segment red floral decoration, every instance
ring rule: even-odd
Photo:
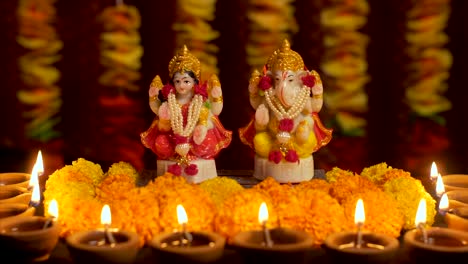
[[[281,159],[282,159],[282,155],[280,151],[276,150],[277,151],[271,151],[269,154],[269,155],[268,159],[276,164],[280,163]]]
[[[174,86],[170,85],[171,84],[167,84],[165,85],[164,85],[161,91],[164,98],[165,99],[167,100],[169,94],[173,92],[175,92],[175,90]]]
[[[184,171],[186,174],[192,176],[197,174],[198,172],[198,168],[196,164],[191,164],[187,166]]]
[[[291,132],[294,126],[294,122],[293,119],[285,118],[286,119],[281,119],[279,125],[279,130],[282,131]]]
[[[270,89],[272,85],[272,80],[270,76],[262,76],[259,82],[258,87],[262,90],[264,91]]]
[[[174,142],[176,145],[181,144],[187,143],[189,142],[188,137],[177,135],[179,134],[174,134],[173,136]]]
[[[294,163],[295,162],[299,162],[299,158],[297,152],[295,150],[291,150],[290,148],[285,156],[285,159],[286,161]]]
[[[175,175],[180,176],[182,172],[182,169],[180,165],[176,164],[173,164],[169,166],[168,167],[167,171],[172,174]]]
[[[195,94],[199,94],[199,95],[203,96],[204,100],[205,99],[208,97],[207,86],[206,81],[204,84],[200,85],[195,85],[194,90]]]
[[[315,85],[315,81],[316,81],[314,76],[310,75],[306,75],[308,76],[305,76],[301,78],[304,85],[311,88]]]

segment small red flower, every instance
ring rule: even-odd
[[[177,164],[173,164],[169,166],[168,167],[167,171],[172,174],[178,176],[180,176],[182,172],[182,169],[180,165]]]
[[[176,134],[173,135],[174,142],[176,145],[181,144],[188,143],[189,141],[188,137],[183,136]]]
[[[277,164],[281,162],[282,156],[282,155],[280,151],[276,150],[277,151],[271,151],[269,154],[269,158],[268,156],[269,161],[271,161]]]
[[[298,162],[299,158],[297,152],[295,150],[291,150],[290,148],[285,156],[285,159],[286,161],[294,163],[294,162]]]
[[[272,85],[272,80],[270,76],[262,76],[259,82],[258,87],[262,90],[264,91],[270,89]]]
[[[197,174],[198,172],[198,168],[196,164],[191,164],[187,166],[184,171],[186,174],[192,176]]]
[[[165,84],[167,85],[164,85],[161,91],[164,98],[165,99],[167,100],[169,94],[175,92],[175,87],[169,84]]]
[[[200,85],[195,85],[194,89],[194,93],[197,94],[201,95],[205,100],[208,96],[207,87],[206,81],[204,84]]]
[[[286,119],[281,119],[279,125],[279,130],[282,131],[291,132],[294,126],[294,121],[293,119],[285,118]]]
[[[315,84],[315,77],[311,75],[307,75],[307,76],[302,77],[302,81],[305,86],[312,88]]]

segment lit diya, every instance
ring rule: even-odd
[[[29,184],[30,177],[31,175],[27,173],[15,172],[9,172],[5,173],[0,173],[0,189],[4,188],[13,187],[20,187],[27,188]]]
[[[225,243],[225,238],[215,233],[206,231],[187,231],[188,216],[183,206],[179,204],[177,207],[177,216],[178,222],[181,227],[181,231],[171,232],[166,232],[154,237],[149,243],[158,262],[163,263],[188,263],[204,263],[216,261],[222,257]]]
[[[81,263],[133,263],[135,260],[139,250],[139,236],[135,233],[115,228],[111,228],[111,214],[109,205],[104,205],[101,212],[101,223],[104,227],[100,229],[81,231],[68,236],[66,239],[67,246],[74,262]]]
[[[55,220],[58,216],[58,206],[54,199],[49,206],[48,212],[51,217],[35,216],[25,216],[11,217],[0,221],[0,247],[2,250],[2,257],[6,257],[15,262],[21,262],[40,261],[48,259],[52,251],[55,247],[58,241],[60,228]]]
[[[433,263],[437,262],[444,263],[449,263],[453,260],[453,263],[468,263],[468,233],[459,230],[437,227],[432,227],[426,228],[426,217],[427,211],[425,199],[421,199],[415,219],[416,229],[406,232],[404,236],[404,249],[408,256],[408,258],[417,263]]]
[[[449,208],[449,202],[448,195],[444,194],[441,199],[439,203],[439,212],[444,218],[445,222],[450,229],[454,229],[468,232],[468,206],[461,206],[453,208]]]
[[[364,205],[362,199],[359,199],[356,204],[355,217],[354,221],[357,228],[357,232],[340,232],[329,235],[324,242],[324,247],[331,261],[335,263],[342,263],[346,262],[355,263],[388,263],[392,261],[399,247],[399,241],[396,239],[387,235],[361,231],[365,221],[365,214]]]
[[[261,230],[246,231],[238,233],[233,239],[232,246],[239,251],[245,262],[250,263],[305,263],[307,253],[313,251],[313,238],[304,232],[285,228],[279,228],[267,229],[268,216],[268,209],[265,203],[260,204],[258,220],[262,227]]]

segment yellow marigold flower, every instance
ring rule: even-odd
[[[91,179],[94,185],[96,185],[101,181],[104,176],[104,174],[102,170],[100,165],[87,160],[82,158],[80,158],[75,161],[72,162],[71,169],[83,175],[85,175]]]
[[[115,200],[122,200],[127,199],[128,195],[126,194],[136,187],[135,183],[135,179],[130,175],[126,174],[108,174],[97,187],[96,190],[97,198],[102,201],[107,202],[111,202]]]
[[[338,201],[325,192],[318,190],[305,189],[302,191],[297,193],[298,201],[303,207],[302,213],[295,219],[293,228],[305,231],[313,237],[316,245],[322,244],[326,237],[331,234],[345,230],[348,228],[348,223],[345,216],[343,208],[338,202]]]
[[[308,181],[304,181],[295,186],[295,189],[299,192],[303,191],[304,190],[319,190],[329,193],[329,192],[331,188],[331,184],[325,180],[323,179],[312,179]]]
[[[199,184],[200,188],[206,191],[210,196],[213,201],[218,208],[222,204],[225,199],[231,196],[235,193],[244,189],[236,180],[226,177],[219,177],[221,176],[210,179],[204,181]]]
[[[160,213],[159,223],[163,231],[167,231],[180,230],[180,226],[178,223],[176,206],[182,204],[187,214],[188,220],[187,228],[190,230],[213,230],[213,222],[216,211],[216,206],[207,193],[197,185],[185,183],[183,184],[179,183],[177,184],[170,184],[163,188],[158,188],[157,197]]]
[[[377,183],[381,182],[383,177],[386,173],[392,169],[392,167],[387,165],[385,162],[381,162],[383,163],[376,164],[372,166],[364,168],[361,173],[360,175],[370,180],[375,183]]]
[[[258,184],[253,187],[253,189],[257,189],[266,193],[269,197],[273,205],[273,210],[276,212],[280,226],[294,228],[296,219],[303,213],[303,209],[298,199],[296,193],[296,189],[292,185],[288,184],[281,184],[272,177],[268,177]]]
[[[337,167],[335,167],[331,170],[326,172],[325,176],[327,181],[329,182],[333,182],[337,180],[338,178],[342,177],[353,176],[354,174],[354,173],[348,170],[344,170]]]
[[[138,172],[136,170],[130,163],[126,162],[119,162],[111,165],[106,174],[105,177],[116,174],[119,175],[126,175],[132,179],[135,184],[139,176]]]
[[[404,230],[415,228],[415,218],[419,203],[423,197],[427,203],[427,225],[432,225],[436,214],[436,201],[425,191],[424,187],[419,180],[409,177],[400,177],[387,181],[383,186],[384,191],[394,198],[396,200],[398,208],[402,213],[404,217]]]
[[[70,199],[62,202],[57,201],[59,208],[59,216],[57,220],[61,226],[60,235],[61,237],[65,237],[78,231],[95,229],[102,227],[100,220],[100,216],[103,204],[95,199],[88,199],[84,200],[80,199]]]
[[[246,189],[236,193],[232,196],[226,199],[220,208],[215,218],[215,228],[216,232],[226,237],[230,241],[238,232],[253,230],[261,230],[262,227],[258,220],[259,209],[262,202],[265,202],[267,206],[269,215],[267,227],[272,228],[277,226],[278,219],[276,213],[273,209],[274,208],[270,199],[266,193],[257,189]]]
[[[369,190],[353,196],[349,197],[343,201],[342,205],[344,209],[345,214],[350,226],[354,227],[350,230],[355,230],[354,223],[354,219],[357,200],[361,198],[363,201],[365,212],[365,222],[363,228],[363,230],[384,234],[394,237],[399,237],[404,221],[403,216],[399,209],[396,201],[390,196],[382,190]]]
[[[331,184],[330,192],[331,196],[335,198],[341,203],[346,199],[351,196],[355,196],[363,192],[370,190],[380,190],[380,188],[367,178],[357,175],[351,176],[342,176],[338,177],[336,181]]]

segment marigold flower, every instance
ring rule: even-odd
[[[332,170],[326,172],[325,176],[328,182],[332,182],[336,181],[339,177],[343,176],[345,177],[354,175],[354,173],[350,171],[341,169],[337,167],[333,167]]]
[[[218,208],[220,207],[224,200],[231,196],[235,193],[243,190],[244,189],[236,180],[226,177],[219,176],[214,178],[210,179],[204,181],[199,184],[200,188],[204,190],[209,194],[211,198]]]
[[[371,181],[366,178],[359,175],[354,175],[352,176],[342,176],[338,177],[336,181],[331,184],[330,192],[331,196],[335,198],[341,203],[349,197],[356,196],[364,192],[372,190],[377,191],[381,189]]]

